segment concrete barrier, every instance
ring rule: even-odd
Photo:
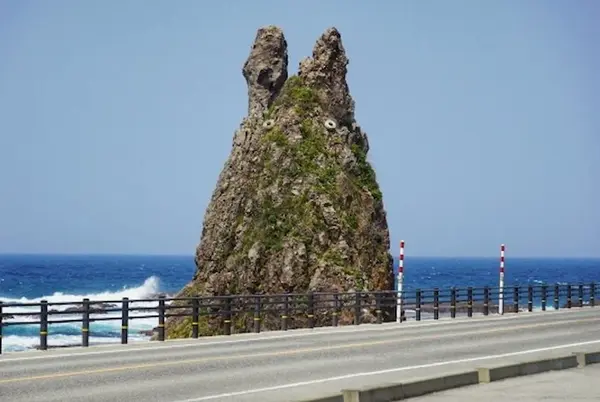
[[[480,383],[487,383],[514,377],[535,374],[549,371],[566,369],[578,367],[578,360],[575,355],[567,356],[519,363],[489,368],[479,368],[478,370]]]
[[[575,353],[579,366],[579,367],[583,367],[587,365],[600,363],[600,352],[593,352],[589,353]]]
[[[580,352],[554,358],[541,359],[493,367],[486,367],[460,373],[428,378],[421,380],[403,383],[385,384],[363,388],[342,390],[340,394],[311,400],[306,402],[392,402],[469,385],[482,384],[505,379],[557,370],[569,369],[594,364],[600,363],[600,351],[584,353]]]
[[[343,402],[384,402],[395,401],[425,395],[431,393],[469,385],[473,385],[478,383],[478,372],[474,370],[466,372],[424,379],[410,382],[372,387],[362,389],[342,390]]]
[[[343,398],[343,394],[338,394],[334,395],[323,397],[316,399],[312,399],[301,402],[344,402]]]

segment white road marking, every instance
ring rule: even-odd
[[[174,402],[197,402],[217,399],[279,390],[301,386],[313,385],[323,383],[360,377],[384,374],[419,369],[436,367],[455,364],[516,356],[534,353],[588,345],[600,343],[600,339],[594,341],[590,341],[556,346],[530,350],[478,357],[455,360],[405,367],[368,372],[350,374],[346,375],[313,380],[255,389],[207,396],[183,400],[173,401]]]

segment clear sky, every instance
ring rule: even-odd
[[[339,28],[350,60],[348,82],[356,104],[357,121],[370,136],[370,159],[376,168],[387,210],[394,256],[401,238],[406,240],[406,254],[426,256],[497,256],[500,243],[507,243],[507,256],[600,256],[600,47],[600,1],[458,1],[214,1],[186,0],[54,1],[1,0],[0,8],[0,252],[192,254],[199,240],[204,212],[247,106],[246,87],[241,71],[258,27],[272,23],[283,27],[289,45],[290,73],[295,73],[300,59],[311,54],[314,42],[329,25]]]

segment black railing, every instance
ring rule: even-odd
[[[153,340],[164,341],[168,336],[164,324],[169,318],[180,317],[191,326],[190,336],[195,339],[208,332],[229,335],[235,332],[260,332],[265,329],[286,331],[297,328],[313,328],[321,326],[357,325],[367,323],[379,324],[396,320],[396,310],[399,300],[397,291],[379,292],[321,293],[266,295],[243,295],[179,298],[128,299],[92,301],[84,298],[81,302],[62,302],[50,303],[44,300],[38,303],[0,303],[0,354],[2,350],[2,333],[4,328],[19,325],[39,325],[39,349],[48,350],[48,335],[52,324],[81,323],[81,343],[73,346],[88,346],[91,333],[90,323],[106,321],[121,321],[120,332],[121,343],[126,344],[130,336],[129,325],[133,320],[156,318],[158,325],[152,331]],[[458,288],[454,287],[443,289],[404,289],[401,301],[403,320],[437,320],[441,317],[448,317],[499,314],[499,288],[477,287]],[[506,286],[502,292],[504,308],[503,313],[518,313],[528,311],[569,308],[596,307],[596,283],[568,285],[559,284],[546,285]],[[200,333],[199,324],[203,319],[212,328]],[[14,308],[34,308],[38,311],[10,312]],[[28,317],[27,321],[20,321],[20,317]],[[138,306],[142,303],[154,305]],[[106,316],[112,313],[119,315]]]

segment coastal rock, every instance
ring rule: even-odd
[[[120,305],[108,303],[95,303],[90,305],[89,313],[94,314],[104,314],[108,312],[105,310],[115,309],[119,309]],[[62,314],[83,313],[83,308],[82,304],[77,306],[69,307],[63,310],[53,309],[49,309],[48,313],[53,315]]]
[[[272,26],[268,26],[259,29],[256,36],[250,55],[243,67],[243,75],[246,81],[248,88],[248,111],[249,117],[260,117],[265,110],[269,107],[282,88],[288,76],[287,68],[288,64],[287,44],[282,31],[276,27]]]
[[[353,125],[355,104],[350,94],[346,79],[347,69],[349,62],[344,49],[339,31],[334,28],[328,28],[317,41],[314,47],[312,57],[307,57],[301,61],[298,75],[303,78],[305,85],[313,88],[317,88],[321,91],[331,117],[335,119],[342,125]]]
[[[354,118],[354,104],[346,80],[348,61],[340,34],[336,28],[328,28],[315,44],[311,57],[301,61],[298,75],[287,77],[287,43],[280,28],[270,25],[259,29],[247,60],[242,69],[248,88],[248,114],[234,134],[231,153],[222,170],[205,214],[200,242],[196,250],[195,261],[197,268],[192,280],[175,297],[322,292],[343,292],[392,290],[394,282],[388,228],[381,192],[373,169],[367,159],[369,140]],[[192,331],[191,318],[170,317],[166,324],[168,337],[189,337]],[[202,316],[199,326],[200,335],[223,333],[223,315]],[[234,333],[252,330],[252,316],[238,313],[232,321]],[[375,301],[366,297],[363,321],[374,321]],[[272,320],[264,319],[261,329],[279,328],[280,318],[275,313]],[[316,313],[316,325],[330,325],[331,316]],[[303,326],[307,315],[299,311],[293,318],[294,325]],[[394,319],[395,308],[384,310],[384,320]],[[353,314],[341,314],[340,324],[352,322]]]
[[[146,336],[151,337],[158,333],[158,327],[154,327],[153,329],[149,330],[142,330],[138,331],[138,334]]]

